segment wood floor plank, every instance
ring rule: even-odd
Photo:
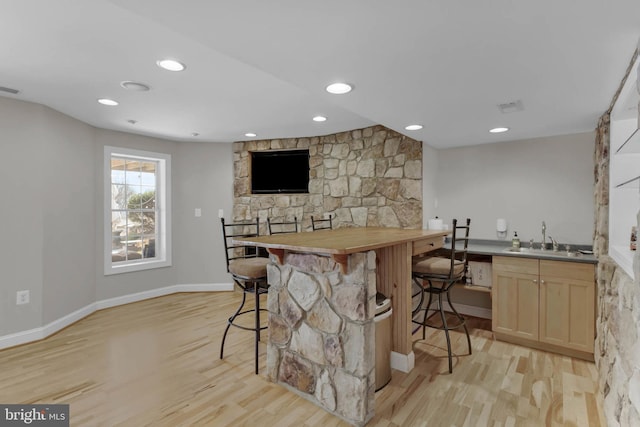
[[[253,334],[233,328],[229,331],[224,360],[219,360],[219,347],[226,320],[241,300],[238,292],[176,294],[99,311],[42,341],[0,351],[0,403],[67,403],[71,405],[71,426],[247,426],[344,427],[348,424],[289,391],[253,374]],[[451,333],[454,356],[454,373],[449,375],[445,338],[441,331],[428,328],[426,340],[421,340],[421,330],[412,337],[417,367],[410,373],[394,371],[390,384],[376,394],[376,415],[368,425],[377,427],[436,426],[604,426],[595,367],[593,363],[496,341],[490,331],[490,321],[470,318],[473,354],[469,356],[465,336],[459,332]],[[266,363],[266,332],[260,346],[260,370],[264,371]]]

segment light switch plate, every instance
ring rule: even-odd
[[[201,213],[201,208],[195,208],[195,217],[201,217],[202,211]]]

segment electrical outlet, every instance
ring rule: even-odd
[[[30,291],[28,290],[23,290],[21,291],[17,291],[16,296],[16,305],[21,305],[28,304],[30,301]]]

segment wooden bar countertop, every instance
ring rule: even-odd
[[[334,254],[342,254],[346,255],[380,248],[401,243],[447,235],[450,231],[440,231],[416,229],[409,229],[374,227],[360,227],[358,228],[343,228],[328,230],[321,230],[310,232],[293,233],[234,239],[234,244],[246,243],[271,249],[279,249],[303,252]]]
[[[344,228],[306,232],[233,239],[233,244],[248,244],[267,248],[268,252],[276,256],[280,264],[282,264],[285,250],[292,251],[322,254],[327,254],[340,264],[342,271],[346,272],[348,255],[353,253],[362,252],[383,248],[404,243],[414,242],[428,240],[432,242],[448,234],[448,231],[375,227],[361,227],[359,228]],[[436,247],[442,246],[440,242]]]

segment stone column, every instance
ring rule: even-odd
[[[330,257],[316,254],[286,253],[281,266],[272,256],[272,262],[268,267],[268,280],[270,287],[268,297],[269,323],[269,335],[267,354],[267,376],[269,380],[280,384],[354,425],[361,426],[373,417],[375,381],[374,356],[375,335],[374,324],[376,285],[375,252],[350,254],[346,274],[341,273],[339,265]]]
[[[264,223],[267,217],[273,220],[291,220],[295,217],[300,221],[303,231],[311,228],[310,216],[321,217],[333,215],[333,228],[374,226],[422,229],[422,143],[380,125],[317,137],[234,142],[234,197],[233,220],[250,220],[257,217]],[[257,150],[309,149],[309,192],[302,194],[251,194],[251,153]]]

